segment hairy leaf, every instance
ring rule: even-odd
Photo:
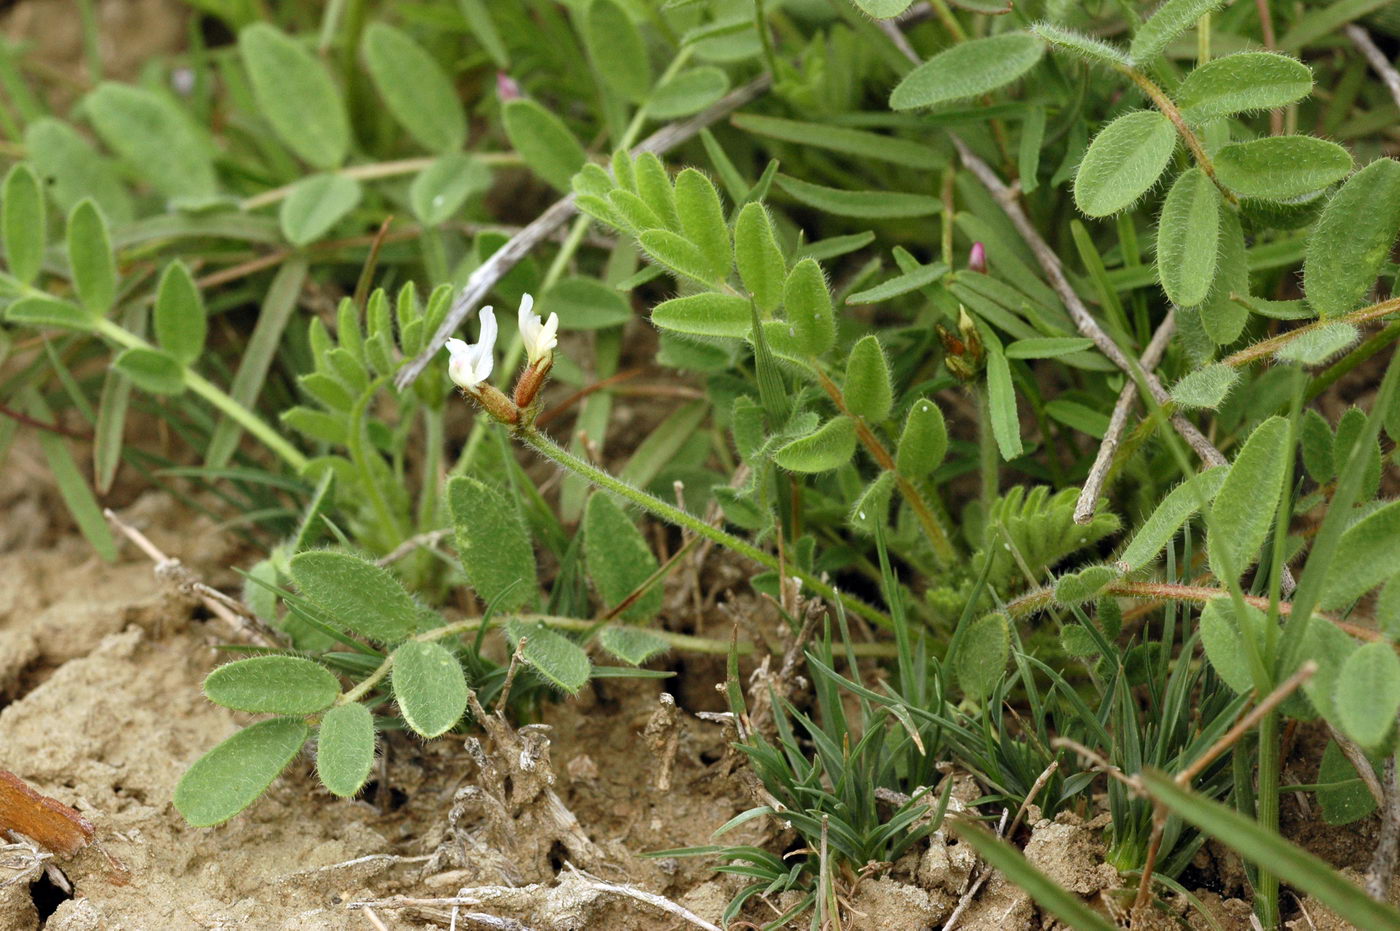
[[[929,474],[943,462],[948,446],[948,434],[944,417],[938,406],[928,399],[919,399],[910,407],[896,450],[895,459],[897,471],[908,477],[920,478]]]
[[[1092,141],[1077,172],[1074,183],[1074,195],[1077,206],[1086,214],[1093,217],[1107,216],[1128,208],[1155,184],[1168,164],[1176,144],[1176,130],[1168,119],[1157,111],[1139,110],[1121,116],[1104,128]]]
[[[349,798],[357,794],[366,782],[374,764],[375,754],[375,735],[372,713],[358,701],[332,707],[322,718],[317,737],[316,765],[319,777],[327,790],[338,797]]]
[[[851,461],[854,456],[857,438],[854,422],[849,417],[838,416],[825,424],[813,433],[790,442],[779,448],[773,455],[774,462],[781,468],[800,473],[815,473],[833,470]]]
[[[588,573],[605,610],[611,611],[621,604],[655,573],[659,564],[648,543],[625,512],[606,493],[596,492],[589,498],[583,521],[584,555]],[[662,584],[656,584],[616,617],[624,621],[643,622],[655,617],[661,608],[664,592]]]
[[[201,294],[187,266],[177,259],[166,266],[159,283],[154,312],[154,328],[158,344],[167,353],[182,364],[188,365],[197,360],[203,351],[207,332],[207,317]]]
[[[758,202],[750,202],[743,207],[736,219],[734,237],[736,262],[742,282],[752,296],[761,314],[770,314],[781,304],[787,269],[783,256],[777,244],[767,210]]]
[[[82,304],[95,316],[103,316],[111,307],[117,291],[117,274],[111,241],[106,222],[93,200],[85,199],[75,207],[68,218],[67,243],[74,284]]]
[[[1311,92],[1313,81],[1312,72],[1306,65],[1292,58],[1270,52],[1242,52],[1211,61],[1192,70],[1177,89],[1175,99],[1187,121],[1199,124],[1232,114],[1282,107],[1301,99]]]
[[[1223,6],[1226,0],[1166,0],[1137,30],[1130,45],[1129,54],[1137,62],[1146,64],[1160,54],[1172,40],[1193,26],[1201,16]]]
[[[860,339],[852,348],[848,357],[843,392],[848,410],[854,415],[872,422],[879,422],[888,418],[893,402],[893,395],[889,365],[878,339],[873,335],[868,334]]]
[[[495,603],[501,611],[517,610],[537,599],[538,584],[535,557],[530,538],[511,497],[471,477],[459,476],[449,482],[447,488],[448,509],[454,528],[458,554],[469,582],[484,602]]]
[[[752,314],[748,301],[739,296],[707,292],[661,302],[653,308],[651,318],[653,323],[662,329],[701,336],[742,338],[748,335],[752,327]]]
[[[390,113],[422,147],[434,152],[454,152],[462,147],[467,137],[467,127],[461,101],[449,77],[431,54],[405,33],[383,22],[373,22],[363,31],[362,48],[371,78]]]
[[[1180,306],[1194,306],[1205,301],[1215,274],[1220,236],[1221,198],[1213,182],[1198,168],[1191,168],[1181,174],[1173,184],[1164,202],[1159,223],[1157,242],[1157,267],[1162,286],[1169,300]]]
[[[1345,177],[1352,168],[1352,156],[1339,145],[1316,137],[1293,135],[1269,137],[1223,146],[1216,155],[1215,166],[1218,178],[1227,187],[1245,197],[1282,201],[1303,196],[1319,190]]]
[[[561,119],[532,99],[518,98],[507,101],[502,107],[502,119],[506,133],[513,147],[524,161],[538,176],[558,190],[569,191],[572,177],[586,163],[586,154],[577,139]]]
[[[103,141],[139,176],[170,199],[200,201],[214,195],[217,186],[210,140],[167,96],[145,88],[105,81],[86,97],[83,104],[84,111]]]
[[[1212,505],[1210,531],[1207,542],[1211,568],[1219,578],[1225,579],[1231,571],[1236,578],[1253,564],[1264,541],[1272,527],[1282,488],[1289,432],[1287,419],[1274,416],[1261,424],[1252,432],[1237,456]]]
[[[439,225],[457,214],[469,196],[489,189],[492,179],[490,169],[479,160],[466,153],[454,152],[443,155],[416,175],[409,189],[409,203],[416,217],[426,225]]]
[[[392,655],[391,681],[395,699],[405,720],[414,731],[427,738],[439,736],[453,727],[461,718],[467,706],[467,685],[461,665],[450,651],[438,643],[410,640],[397,647]]]
[[[302,246],[313,242],[329,230],[358,204],[362,195],[361,184],[356,180],[343,174],[312,174],[296,182],[279,208],[279,223],[284,234],[293,245]]]
[[[1346,659],[1337,683],[1334,702],[1340,725],[1350,737],[1364,747],[1376,748],[1380,746],[1395,724],[1397,710],[1400,706],[1400,660],[1391,644],[1384,641],[1375,641],[1361,645]]]
[[[640,33],[629,15],[616,0],[592,0],[586,8],[583,26],[583,39],[594,66],[606,85],[628,101],[639,102],[646,97],[652,86],[652,72],[646,46]]]
[[[12,166],[5,179],[0,207],[0,235],[3,239],[4,255],[8,271],[23,284],[32,284],[41,269],[46,242],[46,213],[44,196],[34,173],[26,163],[19,162]]]
[[[955,44],[917,67],[902,79],[891,94],[889,104],[895,111],[934,106],[980,96],[1010,83],[1023,75],[1038,63],[1045,48],[1039,39],[1026,33],[1012,32]]]
[[[188,769],[174,789],[173,804],[191,826],[208,827],[227,821],[254,802],[300,751],[309,735],[309,727],[300,719],[279,718],[257,723],[239,731],[210,750]]]
[[[238,44],[259,110],[282,141],[302,159],[316,168],[327,170],[339,167],[349,152],[350,130],[343,99],[322,63],[303,43],[265,22],[258,22],[241,30]]]
[[[798,262],[788,274],[784,288],[784,309],[796,348],[809,355],[819,356],[831,349],[835,342],[836,327],[831,299],[822,270],[815,260],[807,258]]]
[[[576,694],[587,682],[592,670],[587,654],[578,644],[557,632],[541,624],[529,625],[514,621],[507,624],[507,635],[512,643],[516,643],[523,637],[526,641],[523,654],[526,661],[546,680],[569,694]]]
[[[1171,392],[1171,399],[1183,407],[1217,409],[1240,378],[1238,370],[1222,363],[1216,363],[1191,371],[1173,386]]]
[[[979,698],[989,695],[1001,679],[1010,656],[1010,629],[1007,617],[1000,613],[991,613],[973,621],[967,629],[955,659],[955,666],[958,683],[969,697]]]
[[[399,582],[388,571],[352,554],[327,550],[302,552],[291,559],[289,569],[292,579],[304,595],[325,610],[333,620],[345,629],[382,643],[395,643],[413,635],[418,623],[418,606]]]
[[[1400,500],[1382,506],[1350,526],[1342,535],[1336,554],[1329,566],[1321,600],[1323,609],[1342,609],[1368,591],[1400,573]]]
[[[339,683],[335,676],[321,664],[305,658],[281,655],[269,655],[240,660],[217,667],[206,679],[203,686],[205,695],[214,703],[240,711],[293,715],[314,713],[330,707],[340,693]]]
[[[1327,203],[1308,240],[1304,264],[1304,288],[1309,305],[1323,317],[1347,313],[1361,304],[1375,284],[1400,232],[1400,161],[1381,157],[1348,179]]]
[[[1126,549],[1119,556],[1117,561],[1129,571],[1139,569],[1157,556],[1191,516],[1213,500],[1228,475],[1228,467],[1221,466],[1207,469],[1179,485],[1165,497],[1139,529]]]

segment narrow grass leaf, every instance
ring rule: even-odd
[[[791,441],[774,452],[773,459],[778,466],[789,471],[808,474],[830,471],[850,462],[855,453],[857,439],[854,421],[847,417],[838,416],[807,436]]]
[[[450,651],[438,643],[410,640],[400,645],[392,654],[391,681],[395,700],[405,720],[414,731],[426,738],[437,737],[451,729],[462,717],[468,704],[467,685],[462,667]]]
[[[993,436],[1003,459],[1009,461],[1021,455],[1023,451],[1015,391],[1007,359],[1000,347],[989,345],[986,364],[987,392]]]
[[[626,513],[606,493],[596,492],[589,498],[583,519],[584,554],[587,571],[605,610],[611,611],[621,604],[655,573],[659,564],[648,543]],[[665,588],[660,584],[655,584],[616,617],[624,621],[643,622],[655,617],[661,608]]]
[[[289,571],[292,579],[305,597],[318,605],[344,629],[381,643],[396,643],[412,635],[418,626],[419,607],[400,582],[389,572],[358,556],[329,550],[315,550],[297,554],[290,560]]]
[[[934,262],[926,265],[920,265],[912,270],[893,277],[870,288],[855,292],[848,295],[845,302],[848,306],[883,302],[928,286],[944,277],[950,268],[942,262]]]
[[[1130,207],[1156,183],[1165,169],[1176,146],[1177,134],[1170,120],[1155,110],[1137,110],[1119,117],[1103,129],[1092,141],[1076,174],[1074,184],[1074,199],[1081,211],[1092,217],[1108,216]]]
[[[1157,267],[1162,286],[1169,300],[1180,306],[1195,306],[1206,299],[1213,281],[1219,253],[1221,197],[1213,182],[1198,168],[1191,168],[1179,175],[1165,198],[1159,222],[1157,241]]]
[[[110,527],[89,485],[84,478],[63,438],[50,430],[39,430],[35,433],[61,498],[81,532],[96,553],[106,562],[115,562],[117,555],[117,546]],[[52,412],[35,390],[27,389],[29,414],[44,422],[52,422]]]
[[[172,802],[191,827],[208,827],[227,821],[253,803],[301,750],[309,735],[309,728],[303,720],[291,718],[278,718],[254,724],[239,731],[213,748],[194,763],[176,785]]]
[[[306,658],[281,655],[269,655],[240,660],[217,667],[204,681],[203,690],[208,700],[225,707],[244,712],[295,715],[316,713],[330,707],[340,693],[339,681],[325,666]]]
[[[745,131],[807,147],[823,149],[874,161],[886,162],[923,170],[935,170],[946,167],[948,160],[939,150],[926,143],[824,123],[807,122],[757,114],[737,113],[731,119],[732,124]]]
[[[580,170],[586,161],[586,155],[580,143],[562,120],[542,107],[538,102],[524,97],[508,101],[502,108],[502,117],[506,133],[512,146],[529,167],[542,179],[558,190],[568,192],[574,174]]]
[[[8,271],[23,284],[33,284],[41,269],[46,242],[47,222],[44,195],[37,178],[29,165],[20,162],[13,165],[6,176],[0,198],[0,235],[3,239],[4,255]]]
[[[518,511],[511,503],[513,499],[471,477],[459,476],[448,482],[447,501],[460,560],[469,582],[484,602],[493,603],[502,611],[518,610],[536,599],[538,586],[535,557],[530,538]]]
[[[1093,347],[1093,340],[1081,337],[1036,337],[1017,340],[1007,345],[1005,352],[1007,359],[1033,359],[1054,358],[1087,350]]]
[[[1304,289],[1309,305],[1321,316],[1333,316],[1349,312],[1361,304],[1374,286],[1400,232],[1400,162],[1389,158],[1379,158],[1348,179],[1326,204],[1308,240],[1304,263]]]
[[[1324,861],[1294,845],[1230,807],[1204,798],[1196,793],[1178,786],[1168,775],[1149,768],[1141,774],[1150,794],[1183,819],[1234,849],[1247,861],[1264,864],[1284,881],[1314,896],[1347,921],[1360,928],[1400,927],[1400,912],[1388,905],[1374,901]]]
[[[852,190],[822,186],[779,174],[775,180],[782,190],[799,202],[836,216],[869,219],[885,219],[919,217],[937,214],[942,210],[942,202],[936,197],[920,194],[875,190]]]
[[[1036,65],[1044,53],[1044,44],[1035,36],[1021,32],[1013,32],[958,43],[939,53],[907,74],[890,94],[889,106],[896,111],[932,106],[979,97],[1013,82]]]
[[[1250,435],[1234,462],[1212,505],[1210,531],[1207,540],[1210,565],[1218,578],[1226,579],[1226,567],[1237,577],[1252,565],[1274,522],[1274,516],[1282,489],[1289,433],[1288,422],[1284,417],[1273,417],[1259,425]]]
[[[199,289],[187,266],[178,259],[167,265],[160,279],[155,302],[153,323],[157,342],[161,349],[183,365],[193,364],[202,354],[207,334],[207,315]]]
[[[405,33],[382,22],[374,22],[365,29],[362,41],[362,50],[372,81],[391,114],[419,144],[430,151],[444,153],[459,150],[467,139],[467,127],[461,100],[448,76],[430,53]]]
[[[1282,201],[1310,194],[1346,177],[1352,167],[1352,158],[1347,150],[1333,142],[1310,136],[1291,135],[1270,137],[1226,145],[1217,152],[1215,162],[1217,177],[1227,187],[1245,197]]]
[[[259,22],[245,28],[239,33],[238,44],[259,110],[283,143],[308,164],[323,170],[339,167],[349,152],[350,130],[343,99],[321,61],[301,42],[267,23]]]
[[[1188,122],[1200,124],[1225,116],[1282,107],[1300,100],[1311,92],[1313,81],[1312,69],[1295,59],[1271,52],[1243,52],[1216,59],[1193,69],[1176,90],[1175,100]]]
[[[367,781],[375,760],[375,733],[372,713],[358,701],[332,707],[322,718],[317,734],[316,767],[321,782],[332,794],[342,798],[350,798],[357,794]]]

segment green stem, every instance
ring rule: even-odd
[[[1279,822],[1279,719],[1276,711],[1268,715],[1260,722],[1258,734],[1258,788],[1256,820],[1264,830],[1277,834]],[[1278,926],[1279,916],[1278,908],[1279,878],[1260,862],[1254,896],[1255,913],[1265,929],[1271,931]]]
[[[809,589],[830,601],[839,601],[849,610],[886,629],[893,625],[888,616],[861,601],[835,589],[823,581],[793,565],[780,566],[776,557],[729,533],[655,496],[634,487],[574,455],[531,426],[522,426],[513,431],[519,439],[538,453],[563,467],[580,475],[598,487],[616,494],[661,519],[706,538],[775,571],[785,571],[800,579]]]
[[[1137,85],[1152,102],[1155,107],[1173,123],[1178,133],[1186,144],[1197,164],[1231,203],[1237,203],[1238,199],[1233,193],[1222,186],[1216,177],[1213,165],[1200,140],[1187,124],[1176,105],[1159,86],[1143,73],[1128,65],[1117,65],[1117,69]]]
[[[222,390],[189,367],[182,367],[182,378],[187,387],[237,423],[283,459],[295,471],[300,473],[308,462],[307,457],[273,428]],[[95,321],[95,331],[113,342],[128,348],[155,349],[149,343],[106,318]]]
[[[986,389],[978,385],[974,385],[973,390],[975,394],[978,417],[979,470],[984,518],[989,514],[998,497],[1000,459],[991,424],[990,405]]]

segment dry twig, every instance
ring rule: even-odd
[[[1400,73],[1372,39],[1367,31],[1354,23],[1346,25],[1344,30],[1347,36],[1366,58],[1368,62],[1385,84],[1395,102],[1400,106]]]

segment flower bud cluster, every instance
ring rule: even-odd
[[[498,330],[493,307],[483,307],[479,313],[481,327],[478,341],[471,345],[460,339],[448,339],[444,345],[450,356],[448,376],[465,394],[472,398],[497,420],[513,425],[533,418],[533,406],[553,364],[553,352],[557,345],[558,315],[552,312],[544,321],[533,311],[533,297],[527,294],[522,297],[518,312],[518,328],[527,358],[526,365],[515,385],[512,397],[508,397],[488,382],[494,366],[494,351]]]

